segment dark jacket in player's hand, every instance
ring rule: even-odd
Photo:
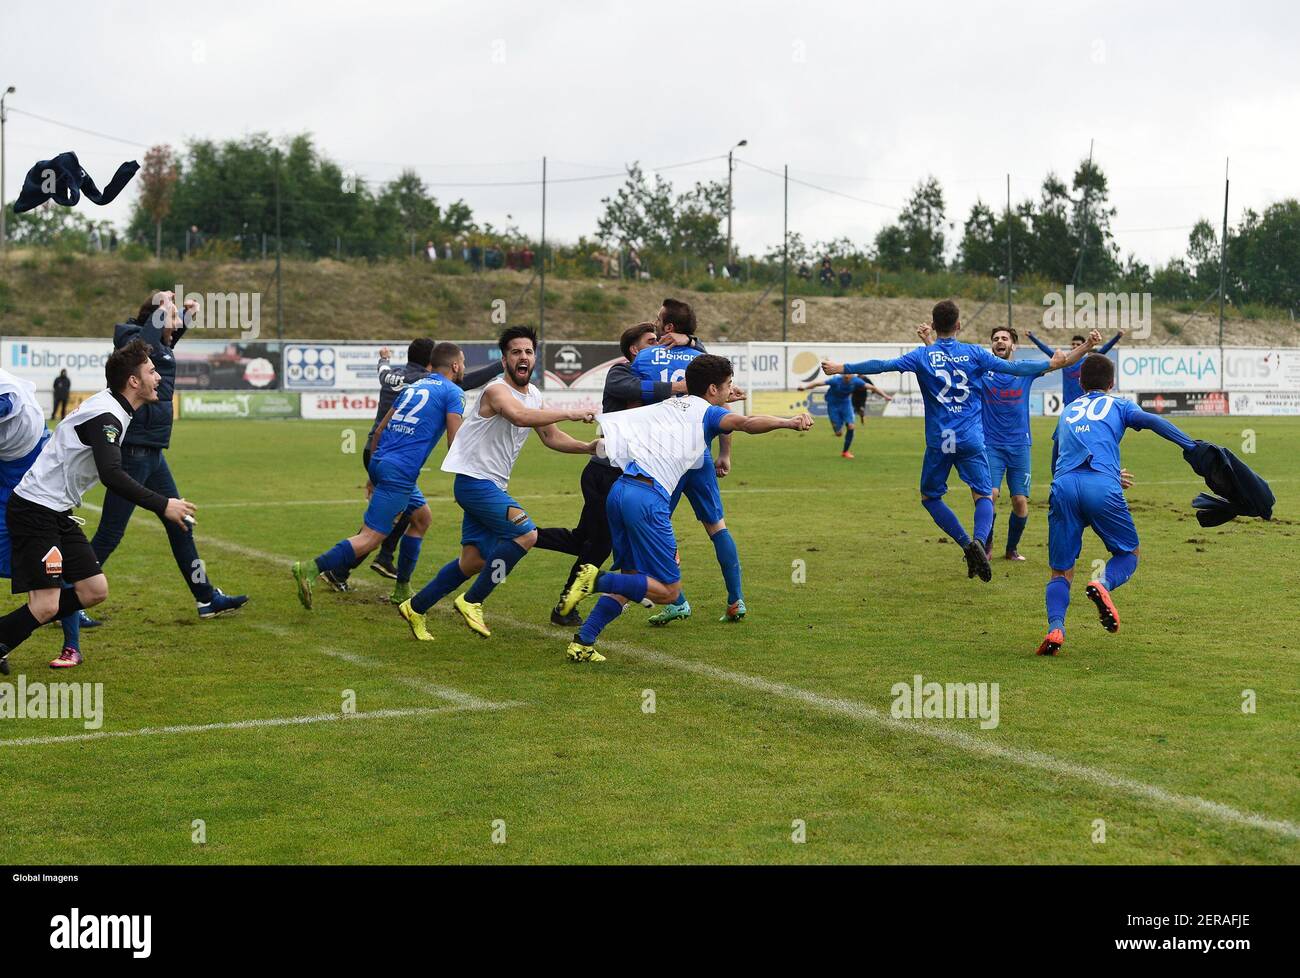
[[[1267,520],[1271,519],[1275,498],[1268,484],[1227,448],[1197,439],[1195,447],[1184,450],[1184,458],[1198,475],[1204,478],[1208,487],[1217,495],[1202,492],[1192,501],[1199,524],[1204,527],[1218,526],[1240,516],[1260,517]]]

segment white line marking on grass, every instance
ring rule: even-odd
[[[812,706],[818,709],[875,725],[892,732],[926,737],[965,752],[1084,781],[1108,789],[1124,792],[1165,806],[1300,839],[1300,826],[1290,821],[1270,818],[1195,796],[1178,793],[1097,768],[1062,759],[1040,751],[1007,746],[951,728],[901,720],[854,700],[828,697],[792,685],[717,667],[706,663],[684,659],[621,641],[602,639],[599,646],[650,663]],[[544,626],[495,614],[494,618],[535,633],[554,637],[554,632]]]
[[[501,703],[485,700],[458,689],[429,682],[425,680],[405,675],[392,677],[407,687],[469,709],[482,709],[523,706],[527,704],[520,701],[506,701]],[[315,650],[324,655],[366,668],[381,669],[385,665],[380,660],[327,647],[316,647]],[[284,627],[266,623],[254,623],[254,627],[284,637],[301,637],[301,633]]]
[[[244,501],[205,503],[201,504],[201,510],[259,508],[289,508],[319,506],[354,506],[363,511],[367,501],[359,489],[357,496],[344,499],[249,500]],[[828,487],[744,487],[719,489],[724,494],[781,494],[831,491]],[[569,493],[557,493],[528,495],[527,500],[581,499],[581,492],[576,491]],[[454,497],[426,497],[426,501],[431,505],[455,503]],[[82,503],[85,508],[101,511],[102,507],[94,504]]]
[[[897,720],[871,707],[852,700],[826,697],[799,687],[680,658],[618,640],[602,639],[602,647],[660,666],[689,673],[796,702],[878,726],[889,731],[929,738],[963,752],[1067,777],[1193,814],[1212,818],[1222,822],[1253,828],[1300,840],[1300,824],[1256,814],[1196,796],[1178,793],[1098,768],[1066,760],[1039,751],[1006,746],[956,730]],[[214,538],[201,538],[206,544],[263,560],[284,563],[292,559]],[[551,628],[495,614],[496,619],[533,633],[558,638]],[[438,607],[439,612],[450,614],[452,609]]]
[[[201,733],[214,731],[268,728],[303,725],[337,721],[353,722],[363,720],[441,715],[461,712],[506,709],[516,704],[478,702],[483,705],[457,705],[442,707],[423,707],[396,709],[384,709],[350,714],[338,713],[211,723],[196,725],[176,725],[146,728],[128,731],[100,731],[82,734],[0,739],[0,748],[140,737],[147,736]]]

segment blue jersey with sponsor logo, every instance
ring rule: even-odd
[[[926,442],[929,447],[949,451],[961,446],[982,446],[984,442],[982,419],[982,381],[986,373],[1001,372],[1017,376],[1037,376],[1049,370],[1049,362],[1042,360],[1005,361],[980,346],[961,342],[952,337],[943,337],[928,346],[917,348],[900,357],[887,360],[873,360],[845,365],[844,372],[870,374],[892,371],[915,373],[925,408]]]
[[[643,382],[643,388],[654,383],[671,383],[685,380],[685,371],[691,360],[706,352],[693,346],[674,346],[656,346],[641,350],[631,364],[631,369]],[[713,435],[706,439],[706,458],[710,453],[710,443]]]
[[[1036,376],[1017,376],[996,371],[985,374],[983,380],[984,437],[986,445],[1001,448],[1011,448],[1031,445],[1030,420],[1030,391]]]
[[[463,414],[464,400],[462,388],[436,372],[406,387],[394,404],[394,412],[382,434],[371,462],[382,459],[392,464],[394,470],[413,484],[435,445],[445,432],[447,414]]]
[[[849,406],[852,393],[856,390],[865,389],[867,385],[866,381],[857,376],[835,375],[828,378],[827,383],[827,390],[825,396],[828,407],[838,406],[843,407]]]
[[[704,352],[692,346],[655,346],[640,351],[632,362],[631,368],[643,381],[670,383],[677,381],[684,381],[686,368],[692,360]]]
[[[1059,452],[1054,475],[1058,478],[1076,469],[1086,468],[1112,476],[1118,483],[1121,469],[1119,445],[1126,428],[1151,430],[1185,449],[1193,447],[1196,443],[1165,419],[1144,411],[1132,402],[1108,393],[1093,391],[1080,397],[1066,405],[1057,426],[1056,437]]]

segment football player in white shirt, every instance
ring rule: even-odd
[[[680,569],[669,504],[674,490],[686,472],[701,463],[704,445],[718,434],[732,432],[759,434],[785,428],[803,432],[812,427],[812,417],[806,413],[787,418],[732,413],[722,406],[731,399],[732,365],[726,357],[702,354],[689,361],[685,374],[688,396],[674,398],[649,406],[600,416],[604,451],[623,474],[608,495],[607,508],[614,553],[613,565],[620,573],[602,572],[593,565],[584,565],[562,600],[559,610],[563,616],[571,612],[582,598],[594,593],[603,594],[565,651],[573,662],[599,662],[605,659],[593,646],[603,628],[620,615],[627,602],[648,600],[661,606],[676,602],[680,595]]]
[[[467,413],[441,469],[454,474],[453,493],[463,512],[460,556],[444,565],[431,582],[397,608],[418,640],[432,640],[424,617],[429,608],[476,573],[476,581],[453,602],[468,628],[485,639],[491,635],[482,615],[482,602],[537,542],[538,528],[523,507],[507,493],[510,474],[531,428],[547,447],[559,452],[591,455],[598,441],[580,442],[556,427],[562,421],[594,422],[591,411],[544,409],[540,391],[529,382],[536,362],[537,335],[527,326],[507,327],[498,340],[505,374],[485,386],[476,406]]]

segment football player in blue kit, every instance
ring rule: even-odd
[[[707,442],[699,465],[689,469],[671,493],[670,512],[675,510],[683,494],[689,500],[696,517],[703,525],[713,545],[727,591],[727,607],[720,621],[739,622],[748,612],[743,598],[741,567],[735,542],[726,526],[718,479],[729,474],[731,463],[731,434],[724,431],[718,434],[718,455],[714,458]],[[642,379],[645,403],[652,403],[654,384],[663,382],[674,383],[684,380],[688,364],[703,352],[698,346],[658,345],[640,352],[631,364],[631,370]],[[675,332],[694,335],[696,327],[695,315],[688,304],[672,299],[664,299],[656,322],[662,333]],[[683,592],[676,603],[670,604],[649,619],[652,625],[665,625],[672,620],[688,618],[692,610]]]
[[[372,450],[369,471],[372,490],[361,530],[315,558],[314,562],[296,562],[291,566],[301,603],[310,610],[313,605],[312,583],[317,574],[347,570],[380,546],[403,514],[409,514],[410,522],[399,544],[397,568],[399,586],[408,585],[418,561],[423,535],[431,524],[431,512],[417,485],[418,476],[434,446],[445,432],[449,448],[461,426],[465,398],[458,383],[464,376],[465,359],[462,350],[453,343],[438,343],[432,354],[433,372],[406,387],[372,437]]]
[[[855,457],[850,450],[855,434],[854,413],[852,397],[856,391],[866,391],[877,394],[888,401],[893,399],[866,377],[840,375],[813,382],[798,385],[796,389],[801,391],[826,386],[825,398],[829,420],[834,436],[839,437],[843,431],[844,440],[841,456],[847,460]]]
[[[1028,521],[1028,506],[1032,482],[1030,407],[1030,391],[1037,376],[1019,376],[996,371],[984,374],[983,383],[983,422],[993,501],[995,508],[1004,478],[1012,498],[1005,554],[1006,560],[1021,561],[1025,559],[1018,551],[1018,545]],[[1014,359],[1019,334],[1011,327],[1001,326],[992,330],[990,347],[996,356],[1005,360]],[[1072,348],[1062,372],[1077,372],[1077,366],[1092,345],[1081,337],[1081,342]],[[996,516],[996,508],[988,536],[983,540],[986,556],[992,559],[992,542]],[[928,334],[920,329],[921,341],[929,342]],[[1101,340],[1095,330],[1091,338],[1093,344]]]
[[[1110,393],[1114,382],[1114,364],[1105,356],[1093,354],[1084,359],[1079,377],[1084,394],[1065,406],[1055,432],[1059,451],[1049,501],[1049,558],[1051,573],[1045,595],[1049,631],[1037,650],[1037,655],[1056,655],[1062,648],[1074,565],[1080,554],[1084,527],[1092,527],[1111,555],[1099,580],[1087,584],[1086,594],[1098,610],[1101,623],[1108,632],[1119,632],[1120,618],[1111,594],[1133,576],[1138,564],[1139,538],[1123,492],[1119,445],[1126,429],[1151,430],[1187,451],[1197,444],[1170,422]]]
[[[986,373],[996,371],[1018,376],[1035,376],[1066,365],[1067,355],[1060,351],[1050,360],[1004,361],[978,345],[960,342],[955,338],[961,327],[957,305],[945,299],[934,306],[931,325],[938,338],[934,342],[893,359],[847,364],[823,361],[822,368],[827,375],[846,373],[873,374],[890,371],[915,373],[925,407],[926,446],[920,484],[922,504],[938,526],[963,548],[969,577],[989,582],[993,574],[982,542],[989,534],[993,516],[992,485],[986,456],[982,420],[982,380]],[[974,538],[963,527],[957,516],[942,500],[947,490],[947,477],[955,464],[961,479],[969,486],[975,503]]]

